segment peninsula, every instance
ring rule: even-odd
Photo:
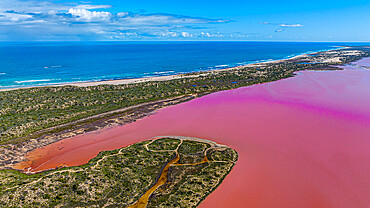
[[[0,170],[0,206],[5,207],[124,207],[136,208],[149,207],[195,207],[220,184],[236,163],[238,158],[236,151],[226,146],[211,141],[188,137],[166,136],[134,144],[117,150],[102,152],[83,166],[65,168],[29,175],[10,170]]]

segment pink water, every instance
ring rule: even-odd
[[[216,93],[193,100],[189,102],[159,110],[156,114],[130,124],[95,133],[87,134],[53,144],[37,150],[28,155],[31,164],[22,168],[30,167],[34,172],[62,165],[77,165],[85,163],[100,151],[118,148],[159,135],[177,135],[198,137],[213,140],[227,145],[237,150],[239,157],[238,163],[217,190],[210,195],[201,205],[201,207],[269,207],[274,208],[301,207],[324,207],[329,208],[370,207],[370,71],[363,68],[346,66],[346,70],[317,72],[309,71],[299,72],[296,77],[269,83]],[[370,66],[370,57],[357,62],[358,65]]]

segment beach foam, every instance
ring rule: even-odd
[[[165,71],[157,72],[153,72],[153,74],[169,74],[174,72],[176,72],[172,70],[170,71]]]
[[[38,80],[31,80],[17,81],[13,81],[18,84],[24,83],[28,83],[43,82],[47,82],[55,80],[53,79],[42,79]]]
[[[44,69],[53,68],[61,68],[63,66],[61,65],[58,65],[54,66],[49,66],[43,67]]]
[[[217,68],[222,68],[229,67],[229,65],[225,65],[227,64],[223,65],[219,65],[215,66]]]

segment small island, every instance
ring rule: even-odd
[[[171,136],[166,136],[138,143],[116,150],[102,152],[97,156],[84,165],[75,167],[67,167],[29,175],[13,170],[0,170],[0,177],[0,196],[0,206],[5,207],[127,207],[133,208],[148,207],[196,207],[213,191],[214,191],[232,169],[237,161],[238,155],[236,151],[226,146],[211,141],[189,137]]]

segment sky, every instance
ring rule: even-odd
[[[57,1],[49,0],[0,0],[0,41],[95,41],[134,40],[220,40],[267,41],[298,41],[331,42],[370,42],[370,0],[312,0],[308,1],[260,0],[188,0],[184,1],[170,0],[98,0],[84,1],[62,0]]]

